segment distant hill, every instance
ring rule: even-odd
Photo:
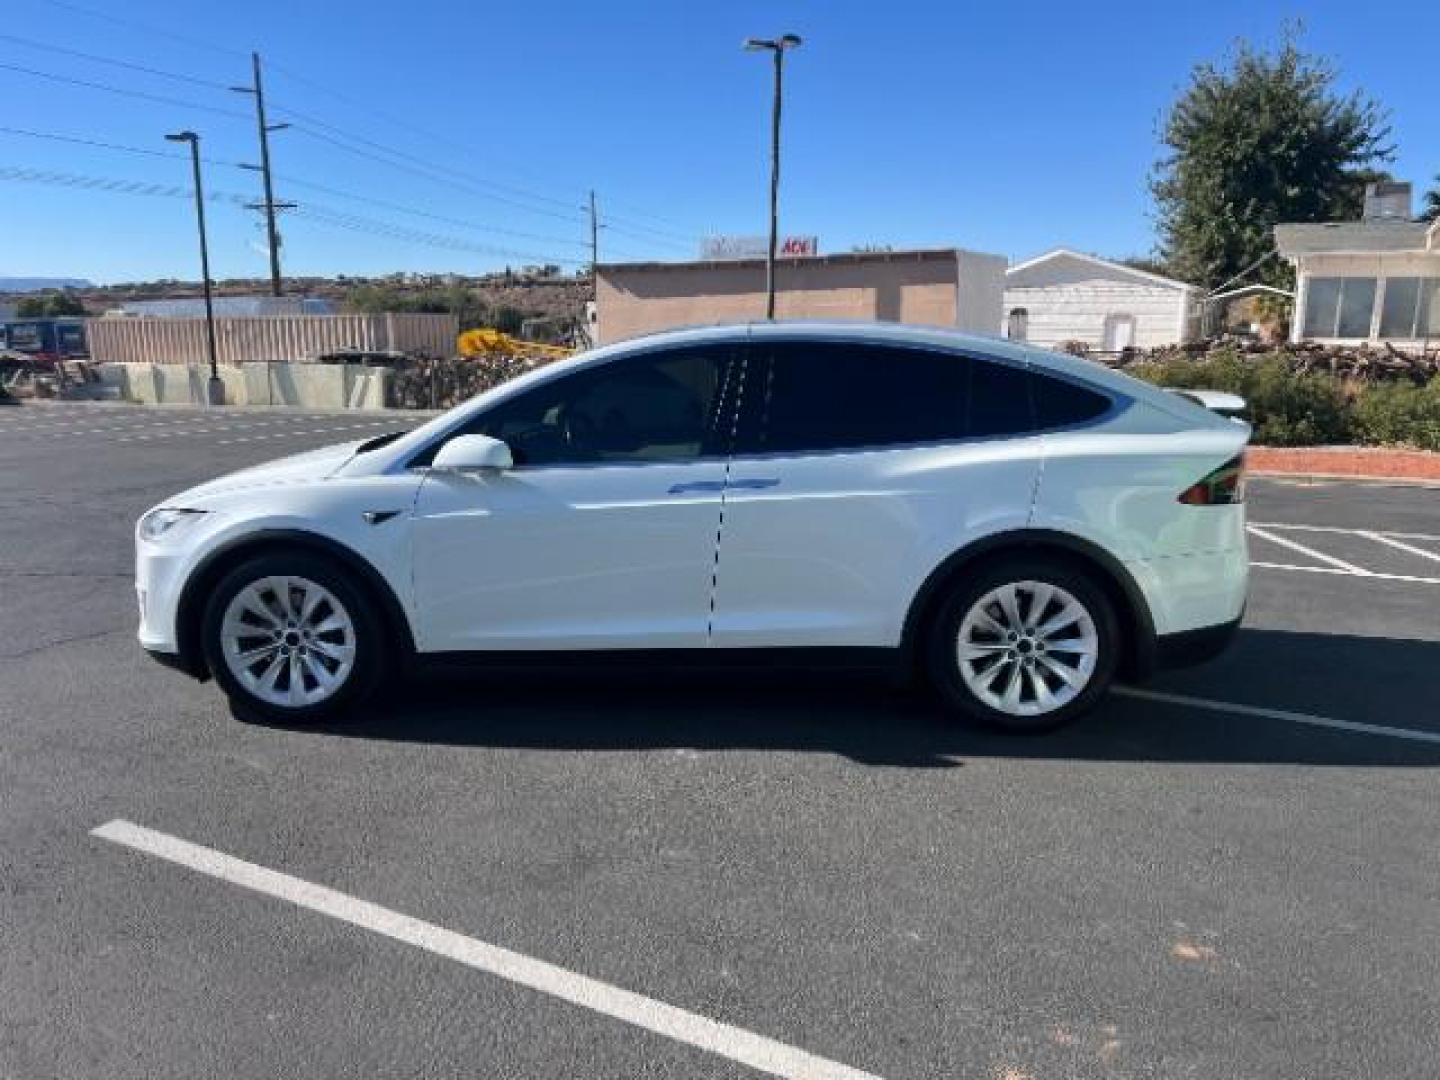
[[[59,278],[0,277],[0,293],[13,293],[17,294],[61,289],[92,288],[92,283],[85,279]]]

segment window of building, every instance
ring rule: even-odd
[[[1313,278],[1308,283],[1303,335],[1312,338],[1340,338],[1369,339],[1377,288],[1376,278],[1370,277],[1345,277],[1341,278]]]
[[[1381,338],[1402,339],[1421,339],[1431,336],[1440,336],[1440,278],[1398,277],[1386,279],[1379,334]]]

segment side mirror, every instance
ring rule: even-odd
[[[486,435],[475,434],[457,436],[444,444],[435,456],[432,465],[434,469],[446,471],[504,470],[512,468],[514,463],[511,451],[505,442]]]

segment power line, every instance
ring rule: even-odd
[[[465,178],[468,183],[512,196],[508,200],[496,195],[489,196],[532,213],[560,217],[559,213],[528,207],[517,198],[567,210],[573,203],[533,191],[493,181],[477,181],[467,173],[429,162],[275,102],[274,108],[308,124],[389,155],[407,160],[430,170]],[[8,34],[0,33],[0,39],[112,66],[221,91],[230,90],[227,85],[205,79]],[[177,105],[239,119],[240,113],[214,107],[0,63],[0,67],[29,75],[164,104]],[[53,6],[227,55],[245,55],[238,50],[219,46],[62,0],[43,0]],[[277,72],[395,124],[447,146],[453,146],[453,141],[415,127],[410,121],[397,118],[271,61],[268,65]],[[662,238],[675,242],[676,246],[691,244],[692,237],[613,214],[608,219],[625,225],[631,237],[657,243]],[[339,142],[297,125],[297,129],[338,146]],[[654,221],[667,221],[651,212],[639,212]],[[572,213],[561,219],[572,219]]]
[[[150,35],[164,37],[197,48],[225,55],[244,55],[243,51],[175,33],[167,29],[103,12],[64,0],[41,0],[51,6],[105,21]]]
[[[0,133],[109,150],[126,153],[173,160],[188,160],[188,155],[160,150],[113,143],[86,138],[5,126],[0,126]],[[225,165],[236,165],[237,163],[208,158],[201,159],[208,164]]]
[[[52,81],[94,89],[118,95],[234,118],[250,121],[250,116],[235,111],[156,94],[113,86],[40,71],[0,61],[0,69],[7,70]]]
[[[417,209],[401,203],[348,191],[329,185],[285,174],[276,174],[276,178],[287,184],[425,219],[478,232],[583,248],[587,242],[575,238],[529,232]],[[168,160],[186,160],[188,155],[82,137],[0,125],[0,133]],[[202,156],[202,162],[211,165],[245,169],[244,163]]]
[[[125,69],[149,75],[222,91],[228,90],[226,85],[190,75],[166,71],[124,60],[99,55],[45,42],[38,41],[0,32],[0,40],[14,42],[30,48],[52,52]]]
[[[538,264],[583,265],[583,260],[536,253],[468,241],[460,238],[409,228],[405,226],[352,214],[329,207],[309,204],[294,211],[297,216],[320,225],[376,235],[424,246],[516,259]],[[20,166],[0,166],[0,180],[4,180],[144,197],[191,199],[194,193],[189,187],[95,176]],[[243,207],[248,205],[248,196],[211,189],[204,193],[205,201]]]

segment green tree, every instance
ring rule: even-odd
[[[1436,175],[1435,186],[1425,195],[1425,202],[1422,212],[1422,219],[1426,221],[1434,221],[1440,218],[1440,175]]]
[[[81,317],[87,314],[83,303],[78,297],[66,292],[52,291],[24,297],[16,305],[16,315],[25,318]]]
[[[1278,49],[1270,53],[1242,42],[1225,65],[1201,64],[1194,69],[1187,87],[1162,120],[1161,138],[1167,154],[1157,165],[1151,184],[1157,203],[1161,253],[1173,276],[1213,288],[1273,251],[1273,225],[1282,222],[1318,222],[1358,218],[1365,182],[1378,176],[1373,167],[1394,157],[1384,110],[1361,92],[1343,96],[1336,88],[1337,72],[1323,59],[1303,52],[1289,33]],[[1289,269],[1273,259],[1256,272],[1257,279],[1288,285]]]

